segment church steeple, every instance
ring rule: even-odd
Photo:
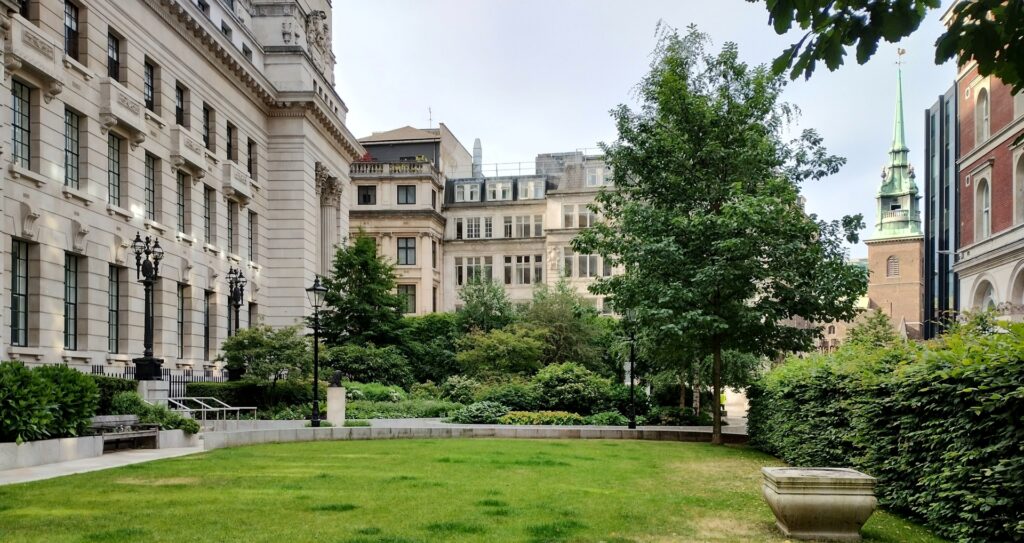
[[[877,214],[876,227],[871,239],[885,239],[922,236],[922,227],[918,191],[913,168],[909,163],[909,149],[906,143],[903,108],[902,78],[901,65],[905,50],[899,48],[898,52],[900,59],[897,63],[897,90],[892,144],[889,151],[889,162],[882,172],[882,182],[877,195]]]

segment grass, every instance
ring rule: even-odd
[[[316,442],[245,447],[0,488],[0,541],[13,542],[277,542],[402,543],[435,542],[590,542],[785,541],[775,530],[773,515],[760,497],[760,466],[779,464],[778,460],[744,447],[715,447],[705,444],[629,441],[453,440],[436,440]],[[906,543],[940,541],[918,526],[885,512],[876,512],[864,529],[865,541]]]

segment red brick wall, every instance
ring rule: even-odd
[[[989,160],[993,160],[990,181],[992,193],[992,235],[1011,227],[1013,223],[1013,167],[1010,146],[1017,137],[1012,135],[1006,142],[960,166],[960,181],[961,193],[960,206],[961,245],[966,246],[974,243],[974,195],[977,179],[972,179],[969,187],[966,180],[970,174]],[[960,102],[958,115],[961,157],[974,152],[975,132],[974,102],[977,93],[972,90],[970,98],[963,97],[965,92],[978,73],[973,68],[958,84]],[[993,77],[990,81],[990,134],[995,135],[1014,120],[1013,99],[1011,88]],[[1023,124],[1016,134],[1024,132]]]

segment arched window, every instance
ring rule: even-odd
[[[991,192],[989,183],[987,179],[983,178],[977,182],[975,209],[975,217],[976,225],[975,229],[977,241],[987,239],[991,234]]]
[[[898,277],[900,274],[900,264],[899,259],[895,256],[888,256],[886,263],[886,277]]]
[[[975,148],[989,138],[990,130],[990,113],[989,98],[987,90],[983,88],[978,91],[975,106]]]
[[[986,280],[979,285],[975,293],[974,300],[974,308],[982,310],[991,310],[997,307],[996,295],[992,283]]]
[[[834,325],[830,325],[829,327],[828,325],[828,334],[831,334],[829,335],[835,334],[835,327]]]

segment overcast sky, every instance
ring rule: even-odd
[[[425,128],[443,121],[471,152],[474,138],[481,138],[485,163],[531,162],[536,154],[596,147],[598,141],[612,142],[617,136],[608,110],[621,103],[635,104],[634,88],[648,69],[658,20],[681,29],[693,23],[713,38],[716,48],[726,41],[738,42],[741,58],[750,64],[767,63],[795,39],[796,34],[777,36],[768,24],[763,3],[725,0],[334,0],[333,46],[337,57],[336,88],[349,108],[348,125],[357,138],[406,125]],[[830,219],[863,212],[870,229],[874,219],[874,198],[891,141],[896,87],[896,45],[883,43],[875,57],[864,67],[851,62],[833,74],[821,67],[809,81],[797,80],[788,86],[785,99],[801,108],[800,128],[817,128],[831,151],[849,160],[837,176],[804,186],[809,211]],[[934,65],[934,44],[942,29],[939,10],[933,11],[918,31],[899,45],[908,50],[903,71],[905,115],[912,162],[921,174],[918,184],[923,193],[924,112],[955,80],[954,64]],[[865,256],[864,244],[852,248],[852,257]]]

